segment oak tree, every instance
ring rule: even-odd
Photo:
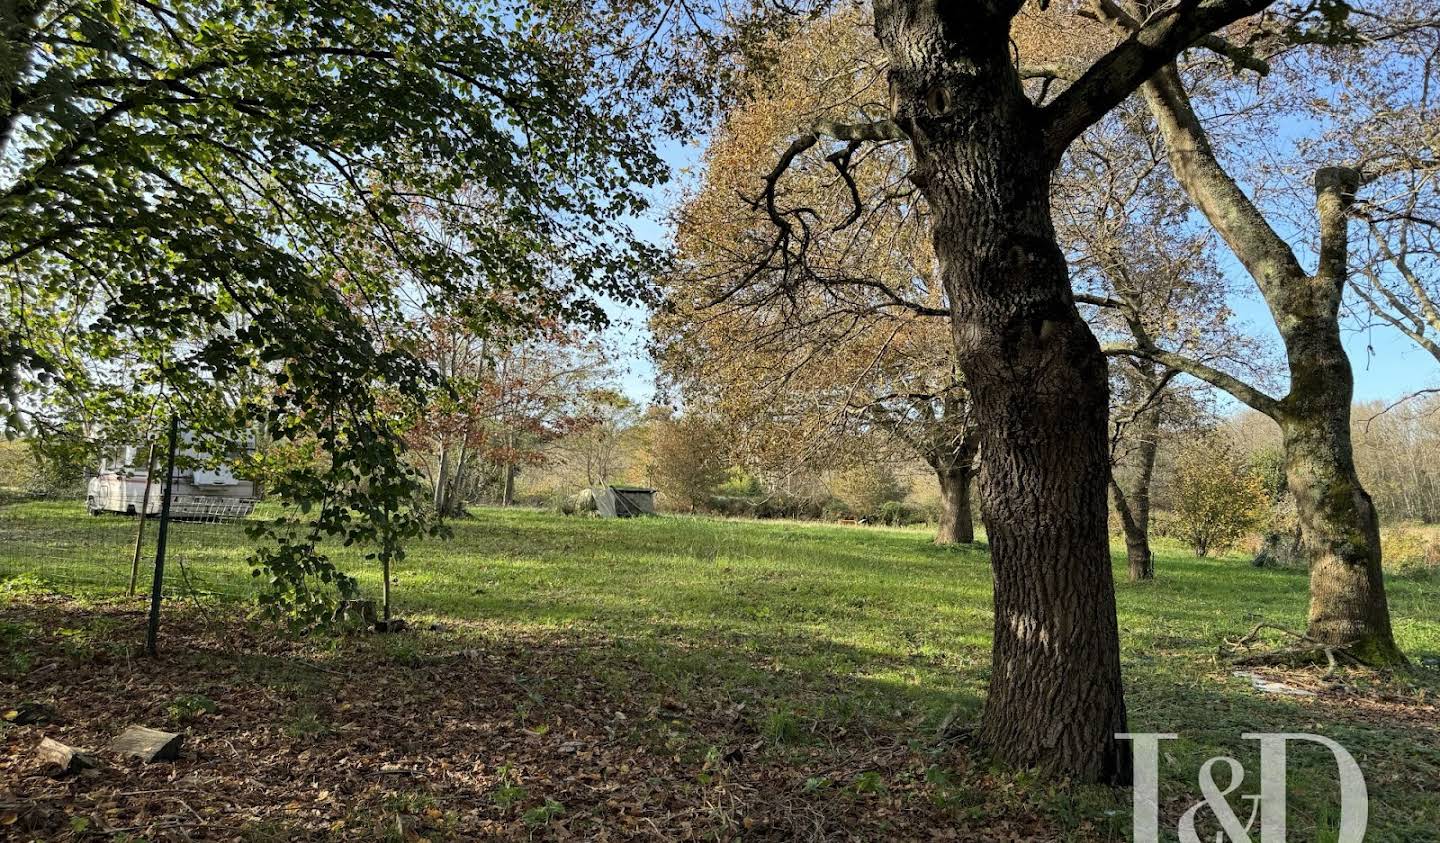
[[[1108,378],[1105,356],[1075,305],[1064,254],[1057,243],[1050,206],[1051,180],[1071,143],[1183,50],[1195,46],[1233,51],[1214,31],[1270,5],[1266,0],[1210,0],[1157,7],[1058,92],[1043,82],[1026,88],[1027,70],[1012,50],[1011,26],[1024,5],[1016,0],[948,4],[925,0],[883,0],[874,4],[874,33],[883,51],[888,92],[883,103],[854,102],[845,120],[821,119],[802,125],[757,194],[773,226],[763,266],[778,272],[804,272],[804,251],[814,230],[845,221],[814,221],[812,209],[786,204],[778,190],[792,160],[817,145],[838,143],[839,154],[857,144],[896,142],[908,145],[913,168],[907,175],[927,202],[932,245],[962,373],[981,434],[980,493],[994,569],[994,636],[990,685],[978,735],[1003,761],[1087,780],[1124,781],[1129,774],[1129,759],[1116,738],[1125,720],[1106,518],[1110,464],[1107,438]]]
[[[1172,530],[1175,537],[1189,544],[1197,556],[1203,557],[1230,549],[1239,539],[1259,525],[1268,502],[1266,492],[1260,479],[1236,452],[1232,444],[1220,434],[1210,433],[1193,439],[1180,449],[1175,461],[1172,495],[1175,521]]]
[[[1073,144],[1055,179],[1054,202],[1058,235],[1070,261],[1078,301],[1099,306],[1084,315],[1102,341],[1123,340],[1138,332],[1149,342],[1224,369],[1262,377],[1268,374],[1260,347],[1236,328],[1227,300],[1230,288],[1215,262],[1213,236],[1190,225],[1188,203],[1169,172],[1163,146],[1143,106],[1131,100],[1116,109]],[[1127,357],[1112,359],[1110,433],[1112,462],[1111,497],[1125,538],[1131,580],[1154,577],[1153,554],[1149,546],[1150,491],[1164,430],[1186,424],[1197,415],[1195,390],[1177,378],[1179,370],[1145,358]]]
[[[677,212],[677,270],[666,279],[667,307],[651,321],[664,373],[693,402],[701,401],[746,434],[742,449],[748,461],[836,468],[851,451],[857,460],[872,459],[875,447],[923,461],[935,472],[942,499],[937,544],[974,541],[970,497],[979,440],[949,335],[922,202],[905,178],[909,163],[899,143],[867,151],[865,161],[850,160],[853,149],[826,156],[809,151],[792,159],[783,188],[784,202],[845,214],[865,206],[843,225],[813,229],[808,236],[803,281],[764,265],[771,218],[750,195],[765,166],[789,144],[796,113],[829,114],[882,95],[881,57],[863,14],[853,8],[820,19],[783,40],[790,63],[784,77],[773,78],[761,67],[741,77],[743,97],[724,112],[706,150],[704,180]]]

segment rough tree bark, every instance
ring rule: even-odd
[[[971,488],[975,473],[974,465],[978,444],[976,437],[970,436],[947,454],[937,455],[929,462],[937,474],[940,490],[940,517],[935,543],[939,545],[967,544],[974,542],[974,531],[971,498]]]
[[[1056,244],[1049,207],[1052,160],[1040,114],[1025,96],[1008,54],[1008,17],[964,14],[951,21],[936,3],[876,3],[876,31],[891,60],[892,112],[911,139],[916,161],[914,177],[931,207],[933,244],[952,311],[953,334],[982,438],[981,498],[994,571],[994,635],[991,682],[978,736],[1004,762],[1103,781],[1128,780],[1129,760],[1114,736],[1126,728],[1106,521],[1109,460],[1106,430],[1109,379],[1101,349],[1073,304],[1065,258]]]
[[[1286,396],[1278,400],[1232,377],[1179,356],[1150,350],[1152,358],[1213,383],[1276,421],[1282,432],[1287,485],[1297,501],[1302,547],[1310,563],[1311,595],[1308,635],[1326,644],[1348,647],[1358,658],[1377,666],[1405,661],[1394,641],[1383,580],[1378,518],[1353,464],[1350,419],[1354,375],[1341,341],[1338,315],[1348,274],[1348,213],[1362,178],[1353,168],[1331,167],[1319,170],[1314,178],[1321,245],[1316,272],[1307,274],[1287,244],[1220,165],[1193,110],[1177,69],[1171,64],[1143,86],[1144,95],[1164,137],[1171,165],[1180,183],[1246,267],[1268,305],[1285,347],[1291,383]]]
[[[1404,661],[1393,637],[1383,577],[1379,522],[1371,497],[1363,488],[1354,464],[1351,434],[1353,370],[1342,344],[1338,318],[1347,272],[1348,212],[1360,182],[1359,172],[1346,168],[1325,168],[1316,173],[1315,184],[1321,233],[1320,272],[1278,302],[1288,318],[1282,330],[1292,377],[1291,390],[1281,402],[1276,419],[1282,430],[1287,484],[1297,502],[1302,546],[1310,562],[1311,598],[1307,635],[1329,644],[1346,644],[1356,656],[1375,665]]]
[[[1135,459],[1135,473],[1127,489],[1114,477],[1111,481],[1112,498],[1125,536],[1130,581],[1152,580],[1155,576],[1153,556],[1148,539],[1150,515],[1150,493],[1158,449],[1158,438],[1160,406],[1147,407],[1137,415],[1132,435],[1136,438]]]
[[[1064,258],[1055,240],[1049,205],[1050,176],[1072,141],[1178,54],[1222,26],[1268,6],[1270,0],[1198,0],[1157,9],[1051,102],[1039,108],[1026,97],[1010,49],[1009,26],[1022,0],[981,0],[963,4],[926,0],[877,0],[874,5],[876,35],[887,55],[892,121],[874,133],[829,131],[843,141],[907,137],[915,161],[913,177],[931,209],[933,245],[949,304],[954,338],[982,437],[980,492],[994,570],[994,636],[990,685],[978,737],[1001,761],[1087,781],[1128,782],[1131,761],[1114,736],[1126,729],[1113,586],[1107,535],[1109,452],[1106,434],[1108,387],[1105,357],[1075,306]]]
[[[974,542],[974,531],[970,492],[973,471],[969,466],[937,470],[940,487],[941,510],[935,544],[940,545],[966,544]]]

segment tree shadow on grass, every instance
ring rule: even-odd
[[[457,623],[445,631],[298,641],[270,635],[220,608],[205,615],[178,606],[167,610],[158,662],[132,658],[69,659],[54,629],[86,629],[104,618],[114,638],[140,641],[144,620],[130,607],[50,600],[10,603],[6,616],[33,624],[31,669],[5,684],[6,695],[50,702],[65,722],[64,727],[19,727],[7,733],[11,751],[3,766],[32,831],[59,831],[70,817],[103,814],[104,829],[235,831],[255,822],[283,828],[295,839],[307,837],[383,838],[398,823],[422,836],[515,837],[652,830],[668,837],[736,834],[779,840],[859,834],[872,840],[954,826],[954,813],[928,796],[925,753],[908,744],[930,715],[924,703],[975,705],[973,697],[926,694],[885,681],[791,671],[740,647],[653,639],[638,645],[585,630],[522,631]],[[112,734],[131,723],[189,732],[185,751],[176,763],[130,768],[108,755],[100,772],[60,782],[33,767],[32,747],[42,733],[56,735],[72,745],[102,749]],[[182,722],[174,701],[200,697],[214,702],[214,713]],[[826,657],[879,665],[874,655],[836,646]],[[157,804],[156,793],[183,792],[183,804]],[[535,812],[553,802],[565,808],[548,819]]]
[[[763,627],[707,634],[680,623],[629,636],[592,625],[525,627],[508,620],[450,620],[444,629],[394,635],[292,640],[239,620],[233,609],[167,608],[159,662],[114,655],[87,659],[66,654],[60,630],[102,626],[110,639],[140,641],[144,617],[131,606],[89,605],[51,599],[7,605],[6,620],[30,623],[34,653],[26,673],[6,679],[6,695],[53,702],[67,722],[56,734],[77,746],[103,747],[112,733],[133,722],[190,733],[180,762],[129,769],[110,828],[172,823],[195,830],[195,809],[213,831],[271,822],[295,839],[333,837],[339,821],[347,839],[381,838],[397,823],[421,836],[551,837],[652,828],[671,837],[710,833],[776,839],[923,837],[947,828],[980,840],[992,829],[1026,828],[1034,839],[1114,839],[1125,833],[1127,796],[1029,782],[964,748],[938,749],[932,740],[937,719],[956,708],[964,719],[978,714],[988,659],[983,651],[958,664],[921,650],[901,653]],[[1330,699],[1304,701],[1257,696],[1246,684],[1189,656],[1154,654],[1126,666],[1132,730],[1180,733],[1162,770],[1167,818],[1200,799],[1194,777],[1205,759],[1224,752],[1253,765],[1253,746],[1238,737],[1253,731],[1321,731],[1352,749],[1372,783],[1372,839],[1418,840],[1435,825],[1440,797],[1424,788],[1440,771],[1440,739],[1434,729]],[[19,798],[74,817],[117,798],[115,773],[55,783],[26,765],[42,727],[10,729],[6,773]],[[1292,829],[1321,833],[1329,822],[1333,771],[1325,756],[1298,750],[1291,764]],[[216,714],[181,723],[170,707],[185,695],[202,695],[218,704]],[[187,805],[155,803],[154,791],[180,787]],[[564,806],[563,814],[542,818],[550,801]]]

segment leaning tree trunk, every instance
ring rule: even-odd
[[[979,487],[994,571],[994,636],[990,684],[978,738],[1001,761],[1087,781],[1128,782],[1130,762],[1115,736],[1126,728],[1107,526],[1109,459],[1106,431],[1108,384],[1105,357],[1074,305],[1064,256],[1056,244],[1049,204],[1051,166],[1036,111],[1025,98],[1010,63],[1006,40],[977,25],[971,41],[946,52],[947,37],[929,6],[877,4],[877,33],[889,56],[893,114],[913,143],[916,181],[931,207],[933,244],[951,308],[954,337],[981,438],[982,464]]]
[[[1296,502],[1303,551],[1309,562],[1311,599],[1307,635],[1321,642],[1346,646],[1359,658],[1373,665],[1396,664],[1404,660],[1394,640],[1383,579],[1378,516],[1370,496],[1362,486],[1354,464],[1351,435],[1352,368],[1342,344],[1337,320],[1323,318],[1294,320],[1285,340],[1292,373],[1292,388],[1280,405],[1277,419],[1282,431],[1287,484]]]
[[[1275,420],[1283,431],[1287,484],[1297,503],[1302,547],[1311,565],[1309,635],[1323,643],[1352,647],[1356,656],[1378,666],[1404,661],[1393,639],[1383,581],[1378,521],[1372,501],[1360,483],[1354,467],[1350,426],[1353,372],[1340,338],[1339,315],[1347,280],[1350,211],[1362,182],[1359,172],[1348,167],[1321,167],[1314,178],[1319,244],[1315,274],[1306,274],[1295,254],[1218,162],[1173,64],[1156,74],[1144,87],[1144,95],[1166,141],[1171,167],[1183,187],[1255,279],[1284,342],[1292,388],[1279,402],[1228,375],[1210,370],[1206,378]]]
[[[1141,412],[1136,420],[1135,435],[1138,440],[1136,451],[1136,473],[1128,490],[1114,477],[1111,481],[1111,489],[1116,511],[1121,523],[1126,543],[1129,577],[1131,581],[1149,580],[1155,578],[1153,555],[1148,539],[1150,515],[1150,493],[1158,449],[1159,407],[1150,407]]]
[[[1111,488],[1116,512],[1120,520],[1126,544],[1129,579],[1133,582],[1152,580],[1155,576],[1153,554],[1148,541],[1148,518],[1142,521],[1137,510],[1120,484],[1112,479]]]

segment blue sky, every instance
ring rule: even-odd
[[[1355,373],[1355,399],[1359,401],[1392,401],[1418,389],[1440,385],[1440,363],[1388,325],[1368,327],[1353,319],[1346,321],[1344,339]],[[645,405],[654,397],[655,368],[646,351],[647,334],[644,309],[614,305],[607,307],[613,322],[609,344],[617,361],[621,386],[631,399]],[[652,208],[648,215],[635,221],[636,230],[643,238],[658,244],[668,244],[671,234],[665,218],[698,173],[701,149],[697,146],[671,143],[661,151],[673,170],[671,184],[651,190]],[[1222,248],[1220,263],[1236,291],[1229,300],[1247,334],[1267,340],[1278,355],[1281,347],[1269,312],[1244,269]],[[1238,406],[1224,399],[1220,407]],[[1300,253],[1303,262],[1310,256]]]
[[[1348,319],[1342,323],[1343,338],[1355,373],[1355,401],[1394,400],[1416,390],[1440,384],[1440,363],[1402,334],[1389,326],[1367,327],[1358,320]],[[1267,339],[1278,355],[1281,348],[1279,337],[1267,308],[1248,276],[1227,252],[1222,261],[1224,271],[1244,294],[1232,295],[1229,301],[1249,335]]]

